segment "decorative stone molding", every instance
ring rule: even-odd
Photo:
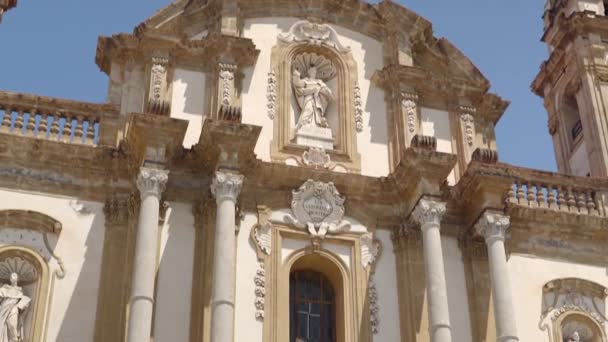
[[[104,217],[106,222],[106,227],[109,227],[126,224],[129,218],[135,216],[135,207],[136,205],[134,197],[129,195],[116,194],[107,198],[103,209],[104,213]]]
[[[80,215],[88,215],[92,214],[92,210],[87,204],[82,202],[78,200],[69,200],[69,205],[74,211]]]
[[[409,132],[410,136],[414,136],[416,134],[416,130],[418,118],[417,101],[418,103],[418,95],[413,93],[401,93],[401,105],[403,113],[405,114],[407,126],[407,131]]]
[[[373,233],[367,233],[362,235],[360,239],[361,243],[361,255],[362,265],[367,268],[367,267],[374,266],[376,261],[379,256],[381,252],[381,246],[379,241],[375,239]]]
[[[337,233],[349,230],[351,225],[347,222],[343,221],[344,211],[344,199],[337,190],[332,182],[326,183],[315,181],[309,179],[300,187],[292,192],[292,200],[291,207],[293,215],[286,215],[283,220],[287,223],[292,224],[298,228],[307,229],[312,237],[323,239],[327,233]]]
[[[377,334],[379,332],[380,318],[380,313],[378,297],[378,292],[373,277],[370,277],[368,288],[369,305],[370,315],[370,320],[372,332],[373,334]]]
[[[260,251],[269,256],[271,252],[272,243],[271,236],[272,225],[269,221],[263,224],[259,224],[254,227],[253,236],[257,246]]]
[[[238,66],[231,64],[220,63],[219,68],[220,68],[219,73],[220,95],[220,102],[222,106],[228,106],[232,104],[235,91],[235,72]]]
[[[254,304],[256,309],[255,316],[257,320],[263,321],[265,316],[265,298],[266,290],[265,292],[266,281],[264,263],[260,261],[258,269],[254,278],[255,288],[255,300]]]
[[[326,153],[325,149],[321,148],[314,147],[310,147],[308,151],[303,152],[302,159],[302,164],[312,167],[316,169],[331,169],[332,167],[331,159],[330,155]]]
[[[146,107],[146,111],[154,114],[167,115],[170,110],[170,103],[168,93],[168,69],[169,59],[165,57],[152,57],[150,69],[150,82],[148,99]]]
[[[473,152],[472,156],[472,160],[488,164],[496,164],[498,161],[498,152],[494,150],[482,148],[478,148]]]
[[[460,109],[461,110],[460,119],[463,126],[463,130],[466,142],[469,147],[473,146],[475,141],[475,123],[474,116],[471,114],[476,112],[475,108],[462,106]]]
[[[605,287],[583,279],[569,278],[552,280],[543,287],[542,313],[539,323],[540,329],[548,332],[550,341],[561,342],[578,331],[582,341],[595,340],[591,338],[603,337],[599,340],[605,339],[605,332],[600,328],[608,322],[606,315],[606,298],[608,291]],[[588,322],[581,322],[577,319],[566,323],[571,313],[575,317],[586,317]],[[600,334],[602,336],[594,336]]]
[[[215,196],[217,203],[219,203],[224,200],[230,200],[236,202],[237,199],[242,187],[244,176],[237,174],[220,171],[216,172],[212,182],[211,189],[212,194]]]
[[[356,81],[354,85],[354,101],[355,117],[356,131],[358,132],[362,132],[363,130],[363,104],[362,100],[361,91],[358,81]]]
[[[506,232],[510,225],[510,221],[509,217],[499,213],[491,212],[485,212],[476,224],[474,230],[480,235],[484,237],[487,243],[491,243],[492,241],[499,240],[504,241],[506,236]]]
[[[160,200],[163,191],[164,191],[168,178],[169,171],[165,170],[149,168],[150,167],[141,167],[138,175],[136,183],[142,200],[148,196],[155,196]]]
[[[436,137],[432,136],[419,135],[417,134],[412,138],[411,145],[412,147],[426,149],[434,151],[436,151],[437,147],[437,141]]]
[[[276,112],[276,102],[277,98],[276,91],[277,82],[276,77],[274,70],[272,70],[268,73],[267,96],[267,111],[268,117],[272,120],[274,120]]]
[[[326,24],[322,24],[312,23],[306,20],[302,20],[293,24],[287,34],[280,34],[278,38],[285,43],[298,42],[307,42],[316,45],[324,45],[335,49],[339,52],[349,52],[350,48],[342,45],[339,40],[336,31],[330,26]]]
[[[441,220],[446,211],[446,203],[433,200],[429,199],[422,198],[420,200],[412,213],[412,217],[416,222],[420,224],[423,230],[427,226],[431,225],[436,226],[440,225]]]

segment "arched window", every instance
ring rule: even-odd
[[[335,293],[330,281],[323,274],[313,271],[295,271],[290,274],[290,342],[336,342],[335,314],[336,310],[335,305]]]

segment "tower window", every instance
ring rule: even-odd
[[[312,271],[297,271],[290,274],[290,342],[335,342],[335,299],[334,290],[328,279],[320,273]]]
[[[574,147],[574,143],[583,133],[583,126],[581,120],[578,103],[574,95],[564,96],[561,106],[561,111],[565,126],[567,128],[570,135],[571,147],[572,149]]]

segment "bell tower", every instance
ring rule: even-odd
[[[547,110],[549,131],[552,137],[559,172],[580,176],[608,177],[608,15],[608,0],[547,0],[544,15],[544,33],[542,39],[548,46],[550,55],[548,60],[543,63],[538,74],[532,84],[532,90],[544,99],[544,105]]]

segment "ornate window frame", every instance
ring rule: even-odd
[[[293,142],[295,135],[291,127],[292,79],[292,63],[295,57],[303,53],[315,53],[324,57],[331,61],[336,69],[337,87],[335,91],[339,128],[335,136],[335,149],[325,151],[335,163],[341,165],[349,172],[358,173],[361,169],[361,159],[357,149],[357,126],[361,124],[357,114],[358,101],[357,94],[358,83],[357,64],[350,50],[340,45],[333,29],[328,25],[316,25],[304,21],[294,24],[290,33],[298,25],[308,25],[319,27],[332,33],[327,40],[332,39],[337,42],[322,41],[311,39],[297,39],[291,34],[279,38],[278,43],[272,48],[270,75],[275,78],[273,82],[273,98],[276,103],[268,103],[272,107],[273,127],[273,139],[271,145],[271,156],[272,160],[283,162],[289,158],[301,158],[304,152],[308,151],[310,147],[298,145]]]

